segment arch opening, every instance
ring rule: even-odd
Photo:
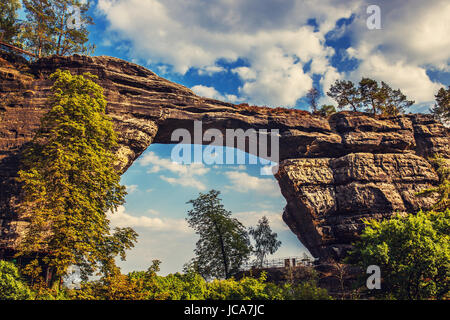
[[[110,216],[112,227],[133,227],[139,234],[138,242],[132,250],[128,251],[127,260],[118,262],[124,272],[136,270],[144,270],[150,266],[153,259],[162,260],[161,273],[166,274],[182,271],[183,264],[188,262],[194,255],[193,251],[198,237],[185,221],[190,206],[186,202],[197,197],[199,193],[215,189],[221,191],[222,201],[226,209],[232,211],[232,216],[242,222],[245,227],[256,226],[258,220],[264,216],[268,217],[273,231],[277,233],[282,245],[274,255],[268,257],[268,260],[289,257],[300,257],[310,252],[299,242],[297,237],[282,220],[282,213],[286,203],[275,178],[271,173],[269,165],[263,166],[265,162],[250,154],[238,149],[219,147],[224,154],[233,151],[236,158],[245,158],[246,164],[207,164],[203,162],[196,162],[189,164],[182,164],[172,161],[171,157],[173,150],[177,145],[156,143],[149,146],[133,163],[122,176],[122,182],[127,188],[126,202],[118,211]],[[200,147],[204,151],[209,146],[193,145],[185,145],[193,150]],[[260,175],[263,170],[270,172],[270,175]]]

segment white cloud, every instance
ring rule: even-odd
[[[266,210],[262,210],[260,211],[250,211],[234,213],[233,217],[239,220],[244,226],[249,227],[255,227],[260,219],[264,216],[268,217],[270,227],[275,231],[284,231],[289,230],[289,228],[282,219],[282,212],[277,212]]]
[[[134,193],[134,192],[138,191],[138,185],[125,185],[127,193],[130,194]]]
[[[413,65],[400,60],[394,61],[389,61],[382,55],[373,54],[362,61],[358,69],[350,74],[350,78],[354,79],[355,82],[359,81],[363,75],[370,75],[370,77],[380,81],[385,81],[392,87],[396,89],[400,88],[407,97],[414,100],[419,103],[421,102],[434,101],[434,95],[443,84],[432,82],[426,73],[426,69],[422,67]]]
[[[150,217],[142,215],[139,216],[131,214],[127,212],[124,206],[119,206],[117,212],[113,213],[114,214],[109,213],[108,217],[111,223],[111,227],[137,227],[149,229],[155,231],[171,231],[187,233],[192,233],[192,229],[188,225],[185,219],[163,218],[155,217]],[[156,211],[151,211],[150,214],[154,215]]]
[[[278,165],[276,164],[271,164],[273,165],[268,165],[261,168],[261,172],[260,170],[261,175],[265,175],[270,176],[274,174],[278,169]]]
[[[239,171],[229,171],[224,173],[231,183],[232,184],[225,187],[236,192],[246,193],[249,192],[253,192],[269,196],[277,197],[280,195],[280,191],[275,179],[265,178],[261,178],[249,175],[248,173]]]
[[[222,72],[226,71],[224,70],[226,69],[220,66],[215,65],[213,66],[206,66],[198,69],[198,71],[197,71],[199,75],[208,75],[210,76],[216,73]]]
[[[174,162],[169,159],[160,158],[153,152],[148,152],[141,157],[138,161],[139,164],[143,166],[150,166],[146,173],[157,173],[161,171],[168,171],[176,175],[176,177],[169,177],[165,175],[160,175],[161,179],[173,185],[180,185],[186,187],[193,187],[201,191],[206,190],[206,185],[198,179],[209,172],[210,168],[205,167],[203,163],[194,163],[186,165]]]
[[[281,48],[272,48],[262,51],[255,51],[252,56],[253,66],[244,76],[246,81],[240,89],[240,93],[254,103],[259,105],[282,106],[294,106],[297,100],[305,94],[312,86],[312,81],[311,77],[303,72],[303,67],[301,62],[295,62],[296,58],[292,55],[287,55]],[[254,79],[250,78],[251,73],[255,75]],[[240,74],[244,74],[241,69]]]
[[[307,0],[211,1],[193,0],[189,1],[169,0],[99,0],[97,9],[110,23],[108,30],[115,35],[110,39],[127,40],[130,58],[160,65],[182,74],[195,67],[200,75],[211,75],[225,70],[216,64],[219,59],[231,62],[241,58],[247,62],[247,66],[233,69],[243,82],[239,90],[239,96],[222,94],[212,87],[197,85],[192,88],[195,92],[206,97],[234,102],[246,101],[250,103],[273,106],[293,106],[299,98],[303,97],[312,84],[312,75],[318,75],[325,92],[335,80],[349,77],[356,82],[363,76],[384,80],[394,87],[399,88],[421,104],[434,99],[435,89],[442,84],[432,81],[425,71],[431,69],[449,72],[450,44],[450,2],[443,0],[384,1],[381,5],[382,30],[369,30],[366,26],[366,9],[370,2],[362,0],[340,1],[335,0],[313,1]],[[335,41],[344,35],[350,35],[351,47],[349,51],[361,64],[350,74],[335,69],[330,63],[335,50],[325,43],[325,35],[331,31],[330,36]],[[336,22],[342,18],[348,18],[354,13],[356,17],[350,25],[334,29]],[[308,19],[314,19],[318,27],[307,25]],[[320,103],[331,103],[330,99],[326,96],[321,99]],[[303,67],[310,62],[310,71],[304,72]]]
[[[230,94],[223,95],[218,92],[214,87],[210,87],[202,85],[197,85],[193,87],[192,86],[192,91],[198,95],[203,97],[210,98],[218,100],[227,101],[233,103],[239,102],[240,100],[236,95]]]
[[[443,0],[434,0],[428,1],[412,0],[407,2],[387,1],[380,5],[382,26],[382,30],[369,30],[366,26],[366,15],[364,11],[367,5],[362,6],[354,23],[349,26],[347,30],[353,39],[353,44],[347,51],[348,55],[358,59],[362,62],[350,75],[353,81],[359,81],[361,77],[366,76],[385,81],[393,87],[399,88],[410,98],[414,99],[419,104],[433,101],[435,93],[442,84],[431,80],[426,71],[432,69],[449,72],[450,50],[450,39],[448,35],[450,31],[450,2]]]
[[[334,27],[336,21],[340,18],[349,16],[355,4],[343,4],[338,1],[329,0],[319,3],[308,1],[285,0],[281,3],[270,0],[262,0],[255,2],[222,0],[211,2],[197,0],[182,2],[175,0],[146,0],[99,0],[97,8],[99,13],[103,14],[110,23],[109,30],[116,33],[119,39],[127,39],[132,45],[128,54],[149,63],[156,62],[173,66],[174,71],[184,74],[191,68],[197,68],[200,74],[210,74],[223,71],[215,64],[218,59],[233,61],[241,57],[250,63],[247,69],[234,70],[241,76],[244,83],[240,90],[241,98],[253,103],[275,106],[293,106],[298,98],[302,97],[311,86],[311,76],[303,72],[303,65],[313,59],[312,67],[316,72],[327,67],[329,56],[333,54],[333,49],[325,45],[324,35]],[[318,25],[318,30],[306,25],[310,18],[315,18]],[[219,97],[211,89],[206,96]],[[231,102],[234,96],[225,96]]]

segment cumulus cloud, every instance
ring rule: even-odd
[[[350,16],[354,4],[344,4],[333,0],[317,2],[289,0],[277,1],[267,0],[253,1],[204,1],[198,0],[181,2],[176,0],[99,0],[97,10],[101,14],[110,22],[109,31],[114,32],[119,39],[126,39],[132,46],[129,53],[131,57],[140,59],[148,63],[156,62],[172,66],[174,71],[184,74],[191,68],[197,68],[199,73],[212,73],[224,71],[216,65],[216,60],[234,61],[242,57],[249,63],[247,75],[241,70],[235,70],[238,75],[242,77],[243,84],[239,91],[242,98],[258,104],[293,106],[298,98],[302,97],[312,85],[311,75],[303,72],[304,65],[312,60],[316,72],[327,67],[329,56],[333,54],[333,49],[325,45],[324,35],[332,29],[339,18]],[[312,17],[316,20],[317,28],[306,24]],[[208,90],[209,96],[219,97],[214,91]],[[225,96],[229,101],[232,96]]]
[[[161,179],[173,185],[179,185],[185,187],[192,187],[202,191],[206,189],[206,185],[198,178],[209,172],[210,169],[206,167],[202,163],[182,164],[173,162],[169,159],[160,158],[153,152],[148,152],[139,159],[138,163],[143,166],[150,166],[146,173],[157,173],[161,171],[167,171],[175,174],[175,177],[169,177],[165,175],[160,175]]]
[[[193,92],[200,96],[214,99],[219,100],[227,101],[232,103],[236,103],[242,100],[243,99],[239,99],[236,95],[230,94],[223,95],[217,91],[214,87],[210,87],[202,85],[196,85],[191,88]]]
[[[134,192],[138,191],[138,185],[125,185],[127,193],[130,194],[134,193]]]
[[[264,216],[268,218],[270,226],[271,226],[272,230],[277,231],[285,231],[289,230],[289,228],[282,219],[282,213],[273,211],[265,210],[259,211],[250,211],[234,213],[233,217],[237,218],[244,226],[249,227],[255,227],[260,219]]]
[[[126,212],[125,206],[119,206],[117,212],[113,213],[114,214],[109,213],[108,217],[111,223],[111,227],[137,227],[149,229],[153,231],[167,231],[174,232],[192,233],[192,229],[188,226],[185,220],[186,219],[163,218],[155,217],[151,217],[143,215],[136,215]],[[149,211],[150,215],[155,215],[156,211]]]
[[[245,193],[249,192],[253,192],[269,196],[278,197],[280,194],[279,187],[274,179],[266,178],[261,178],[249,175],[248,173],[240,171],[229,171],[225,172],[225,176],[229,179],[230,183],[226,188],[237,192]]]
[[[98,0],[97,10],[110,24],[107,30],[114,34],[115,39],[127,41],[130,59],[156,64],[182,74],[193,68],[201,75],[210,75],[227,70],[216,64],[218,60],[233,62],[241,57],[247,65],[231,69],[242,81],[238,96],[218,92],[216,88],[201,85],[193,86],[193,90],[202,96],[233,102],[247,101],[251,103],[273,106],[293,106],[311,88],[313,76],[317,76],[325,93],[336,79],[350,78],[357,82],[364,76],[386,81],[393,87],[399,88],[419,103],[429,102],[441,84],[431,80],[426,71],[431,69],[449,73],[450,43],[450,2],[442,0],[383,1],[380,5],[382,17],[382,30],[369,30],[366,26],[366,8],[372,2],[361,0],[340,1],[334,0],[315,1],[309,0],[210,1],[198,0],[185,1],[173,0]],[[359,65],[349,73],[345,70],[339,70],[330,63],[336,52],[325,40],[326,35],[336,42],[346,34],[350,40],[349,56],[359,60]],[[354,15],[353,23],[336,28],[336,21]],[[331,103],[330,99],[326,96],[321,99],[320,103]]]
[[[399,88],[410,98],[414,99],[418,104],[433,101],[435,93],[442,84],[436,81],[432,81],[428,75],[426,70],[437,70],[449,72],[450,52],[450,39],[448,35],[450,31],[450,2],[441,0],[424,1],[412,0],[406,3],[391,1],[380,3],[382,30],[369,30],[366,26],[366,15],[364,11],[366,5],[361,7],[354,22],[347,29],[348,35],[352,37],[352,45],[347,51],[348,55],[359,60],[361,64],[349,75],[353,80],[359,81],[363,75],[389,83],[392,87]]]
[[[360,80],[363,75],[369,75],[373,78],[381,81],[382,80],[386,82],[392,87],[396,89],[399,88],[406,94],[408,98],[412,99],[420,103],[434,100],[434,95],[439,89],[443,85],[439,83],[431,81],[424,67],[422,67],[407,63],[401,60],[394,61],[388,61],[383,55],[373,54],[362,61],[357,70],[353,71],[349,77],[355,80],[355,82]]]

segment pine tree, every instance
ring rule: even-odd
[[[450,122],[450,87],[449,85],[447,89],[443,88],[440,88],[438,92],[435,96],[436,100],[436,104],[435,105],[431,110],[432,114],[439,120],[445,123],[446,123]]]
[[[20,32],[20,25],[18,21],[18,11],[21,7],[21,4],[19,0],[3,0],[0,4],[0,40],[13,45],[19,45],[18,40]]]
[[[102,88],[93,81],[95,77],[89,74],[73,76],[69,71],[59,70],[49,77],[55,81],[52,88],[53,94],[48,101],[51,110],[43,117],[40,128],[32,141],[23,153],[22,168],[19,172],[18,180],[22,183],[23,199],[19,210],[32,221],[20,249],[19,255],[25,257],[38,256],[38,263],[45,266],[55,280],[65,275],[69,266],[78,266],[84,279],[98,269],[104,274],[114,269],[114,257],[118,255],[124,258],[125,250],[133,246],[137,234],[130,228],[116,229],[115,233],[111,234],[106,212],[115,210],[124,202],[125,188],[119,184],[120,177],[113,166],[116,160],[113,150],[117,145],[117,139],[112,122],[105,114],[106,101],[104,97]]]
[[[88,37],[89,33],[86,26],[93,23],[92,17],[88,16],[89,2],[78,0],[22,0],[27,13],[27,20],[24,24],[24,31],[23,36],[26,48],[40,57],[51,55],[68,55],[76,53],[87,54],[91,53],[95,47],[88,45]],[[74,23],[73,19],[80,20]]]
[[[362,78],[357,87],[350,81],[338,80],[331,86],[327,95],[337,101],[339,110],[350,106],[354,112],[363,110],[369,112],[375,115],[380,113],[386,115],[397,115],[404,112],[406,108],[410,107],[415,102],[411,100],[407,100],[407,96],[402,93],[400,89],[394,90],[386,83],[382,81],[380,87],[375,80],[368,78]]]
[[[361,96],[359,91],[351,81],[340,80],[336,80],[335,84],[331,86],[327,94],[329,96],[335,100],[338,104],[338,109],[343,109],[348,106],[350,106],[354,112],[360,111],[361,107]]]

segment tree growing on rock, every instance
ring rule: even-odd
[[[339,110],[349,107],[354,111],[365,111],[373,114],[396,115],[403,112],[415,102],[411,100],[407,100],[407,96],[402,93],[400,89],[394,90],[386,83],[382,81],[380,86],[377,81],[369,78],[362,78],[357,87],[350,81],[342,80],[338,80],[331,86],[327,95],[337,101]]]
[[[356,112],[361,110],[362,99],[360,92],[351,81],[341,80],[336,80],[336,82],[332,85],[327,93],[327,95],[334,99],[338,104],[338,109],[343,109],[350,106],[353,111]]]
[[[186,202],[192,205],[193,209],[189,210],[187,221],[200,237],[196,244],[194,263],[191,263],[203,277],[208,278],[212,277],[229,279],[237,271],[242,264],[247,261],[251,253],[251,247],[248,233],[244,226],[236,219],[231,217],[231,212],[225,209],[219,197],[220,192],[216,190],[212,190],[207,193],[200,193],[198,198]]]
[[[3,0],[0,4],[0,40],[13,45],[18,45],[18,39],[20,32],[20,24],[18,20],[18,11],[21,7],[21,4],[19,0]]]
[[[315,88],[314,87],[310,89],[307,94],[307,99],[310,105],[312,112],[315,113],[317,112],[318,104],[318,99],[320,96],[320,95],[319,91]]]
[[[320,116],[327,117],[334,113],[336,113],[336,110],[334,106],[332,105],[322,105],[317,112]]]
[[[436,118],[444,123],[449,123],[450,121],[450,87],[449,85],[447,89],[441,87],[435,96],[436,100],[436,103],[434,107],[430,110],[431,112]]]
[[[40,127],[32,141],[23,152],[22,166],[18,179],[22,183],[23,200],[19,210],[30,219],[30,225],[20,248],[19,256],[27,258],[38,257],[31,262],[36,267],[28,268],[32,271],[44,266],[43,270],[47,270],[47,280],[58,282],[66,273],[70,266],[78,266],[83,279],[97,270],[106,275],[115,268],[114,258],[118,255],[125,259],[125,250],[132,247],[138,235],[130,228],[118,228],[111,234],[106,212],[114,211],[124,202],[125,188],[119,184],[120,176],[113,166],[116,161],[113,151],[117,144],[117,139],[111,119],[105,115],[106,100],[103,95],[103,89],[92,80],[96,77],[89,74],[73,75],[68,71],[59,70],[50,76],[54,83],[52,88],[53,94],[48,101],[51,110],[43,117]]]
[[[44,56],[53,55],[70,55],[76,53],[89,54],[95,47],[88,45],[88,34],[87,25],[93,24],[93,19],[88,15],[89,5],[89,1],[73,0],[23,0],[23,4],[25,8],[27,20],[23,25],[23,36],[25,48],[36,54],[39,58]]]
[[[265,215],[258,221],[258,225],[254,228],[250,228],[249,233],[255,241],[255,247],[254,252],[256,256],[257,260],[257,264],[262,268],[265,257],[269,254],[274,254],[278,249],[281,245],[281,241],[277,240],[277,233],[272,232],[272,229],[270,228],[269,221]]]

